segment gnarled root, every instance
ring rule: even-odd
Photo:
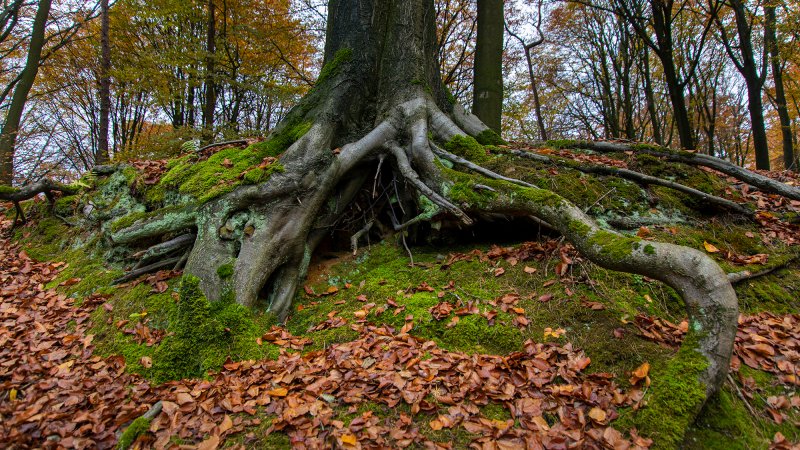
[[[24,212],[20,206],[20,202],[31,199],[40,194],[44,194],[47,199],[51,209],[52,209],[55,200],[53,194],[55,192],[59,192],[65,194],[76,194],[80,189],[80,187],[66,184],[55,181],[48,178],[44,178],[34,183],[17,188],[0,185],[0,200],[11,201],[14,205],[16,213],[14,221],[15,226],[18,222],[25,223],[26,219]]]
[[[663,158],[667,160],[691,165],[707,167],[713,169],[756,187],[765,192],[777,194],[793,200],[800,200],[800,188],[786,184],[715,157],[699,153],[678,152],[667,149],[643,145],[634,145],[616,142],[599,142],[577,141],[564,146],[570,148],[583,148],[600,152],[620,152],[635,151]]]

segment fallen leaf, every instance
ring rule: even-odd
[[[286,397],[288,394],[288,390],[285,388],[281,387],[266,392],[268,395],[276,397]]]

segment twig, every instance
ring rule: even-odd
[[[755,417],[759,417],[759,416],[752,406],[743,394],[743,393],[733,378],[730,373],[727,376],[728,381],[732,384],[736,391],[739,397],[743,402],[752,416]]]
[[[595,206],[606,197],[611,193],[616,191],[616,187],[612,187],[610,190],[600,197],[591,205],[587,207],[584,211],[585,213]]]
[[[247,144],[247,140],[240,139],[236,140],[226,141],[215,143],[210,144],[203,147],[198,150],[197,153],[200,153],[206,150],[227,145],[243,145]]]

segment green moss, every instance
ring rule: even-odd
[[[585,223],[581,221],[575,220],[571,220],[568,226],[570,231],[578,236],[584,237],[588,235],[591,231],[591,227]]]
[[[484,317],[473,315],[463,317],[453,328],[445,328],[441,333],[440,339],[444,348],[481,353],[504,354],[521,350],[524,340],[519,329],[512,326],[496,324],[491,326]]]
[[[72,195],[68,196],[65,196],[57,199],[54,204],[54,213],[64,217],[68,217],[73,215],[77,206],[78,202],[82,196],[79,195]]]
[[[117,447],[120,450],[126,450],[131,447],[139,436],[147,432],[151,424],[151,420],[143,417],[139,417],[132,422],[125,430],[120,437]]]
[[[209,303],[199,288],[199,279],[189,275],[185,275],[181,284],[180,299],[169,320],[168,329],[172,334],[164,338],[154,353],[152,370],[148,375],[158,382],[206,375],[207,370],[219,368],[228,356],[236,359],[253,359],[277,356],[277,347],[266,344],[259,346],[256,341],[263,331],[264,326],[259,326],[252,311],[236,303],[222,302]]]
[[[339,72],[344,64],[352,60],[353,53],[352,49],[347,48],[343,48],[338,50],[333,59],[325,64],[321,70],[319,75],[315,84],[319,85],[323,83]]]
[[[11,186],[5,185],[0,184],[0,195],[8,195],[13,194],[19,191],[20,190]]]
[[[512,418],[511,412],[503,404],[491,402],[486,405],[480,408],[482,415],[487,418],[493,420],[500,420],[504,421]]]
[[[769,311],[780,314],[791,313],[800,313],[800,304],[796,301],[800,294],[800,274],[797,269],[791,268],[778,270],[771,274],[735,284],[736,291],[742,310],[748,313],[757,313],[763,311]],[[740,266],[739,270],[746,269]],[[752,270],[748,266],[746,270]]]
[[[653,255],[656,253],[655,249],[652,245],[648,244],[644,246],[644,253],[648,255]]]
[[[457,102],[457,100],[449,88],[445,87],[444,89],[445,95],[445,97],[447,101],[450,105],[455,105]]]
[[[474,207],[480,207],[486,205],[498,195],[494,192],[477,189],[474,187],[476,183],[472,181],[460,181],[451,186],[448,191],[448,197],[459,204],[465,204]]]
[[[277,158],[312,127],[310,122],[299,122],[283,125],[280,130],[265,141],[251,145],[245,149],[231,148],[221,150],[202,161],[194,161],[192,157],[183,157],[170,168],[157,187],[153,188],[148,197],[151,202],[163,201],[166,190],[175,190],[179,193],[195,198],[201,204],[230,192],[241,184],[254,184],[264,182],[274,173],[283,172],[285,168],[276,161],[261,167],[266,158]]]
[[[487,129],[475,136],[475,140],[479,143],[483,145],[505,145],[508,143],[499,136],[495,131],[490,129]]]
[[[234,273],[234,268],[233,264],[225,264],[217,268],[217,275],[222,279],[226,279],[231,277]]]
[[[637,237],[622,236],[605,230],[598,230],[589,237],[589,244],[600,248],[600,253],[609,258],[615,260],[622,260],[630,256],[632,252],[640,248],[642,240]]]
[[[651,374],[652,384],[645,398],[646,407],[635,412],[626,410],[618,421],[622,429],[635,426],[641,434],[654,439],[654,449],[669,449],[681,447],[688,428],[695,419],[706,398],[705,386],[698,380],[708,366],[708,361],[698,350],[697,335],[690,332],[675,357],[667,362],[666,366],[654,367]]]
[[[460,156],[477,164],[483,164],[491,159],[486,148],[482,145],[474,138],[470,136],[458,135],[453,137],[450,141],[445,144],[445,149],[451,153]]]

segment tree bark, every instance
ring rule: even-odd
[[[798,157],[794,153],[791,126],[791,121],[788,110],[783,77],[783,69],[777,41],[776,24],[776,15],[775,6],[764,5],[765,17],[765,43],[768,47],[773,78],[775,89],[775,103],[780,122],[784,162],[784,167],[788,170],[800,171],[800,162]]]
[[[51,6],[51,0],[39,0],[36,15],[34,19],[26,62],[19,81],[16,85],[0,136],[0,184],[12,185],[14,170],[14,156],[17,137],[19,132],[20,124],[29,93],[38,73],[42,51],[45,40],[45,32]]]
[[[504,0],[477,0],[477,32],[474,71],[473,113],[495,132],[500,134],[503,97],[502,63],[504,20]]]
[[[762,73],[759,73],[753,47],[752,34],[752,25],[748,19],[747,6],[741,0],[730,0],[729,7],[733,10],[738,38],[738,42],[733,43],[728,36],[724,25],[717,15],[716,20],[724,46],[733,63],[744,79],[748,97],[748,109],[750,117],[757,169],[770,170],[769,150],[763,113],[762,88],[765,80],[766,64],[761,69]],[[764,57],[768,49],[764,48]]]
[[[95,156],[94,165],[100,165],[106,164],[110,161],[109,148],[109,121],[111,105],[110,88],[111,53],[110,48],[109,11],[109,0],[101,0],[101,34],[100,38],[101,46],[100,76],[99,85],[100,111],[97,154]]]
[[[208,0],[207,12],[208,16],[207,18],[205,84],[205,96],[202,117],[204,132],[204,139],[207,143],[213,140],[214,115],[215,111],[216,101],[215,70],[216,48],[216,11],[215,0]]]
[[[678,74],[674,59],[674,49],[671,26],[672,8],[673,1],[661,2],[653,0],[651,4],[653,15],[653,28],[658,44],[657,54],[662,64],[665,81],[673,109],[673,113],[681,147],[688,150],[693,150],[696,146],[692,131],[692,126],[687,107],[684,91],[684,86]]]

